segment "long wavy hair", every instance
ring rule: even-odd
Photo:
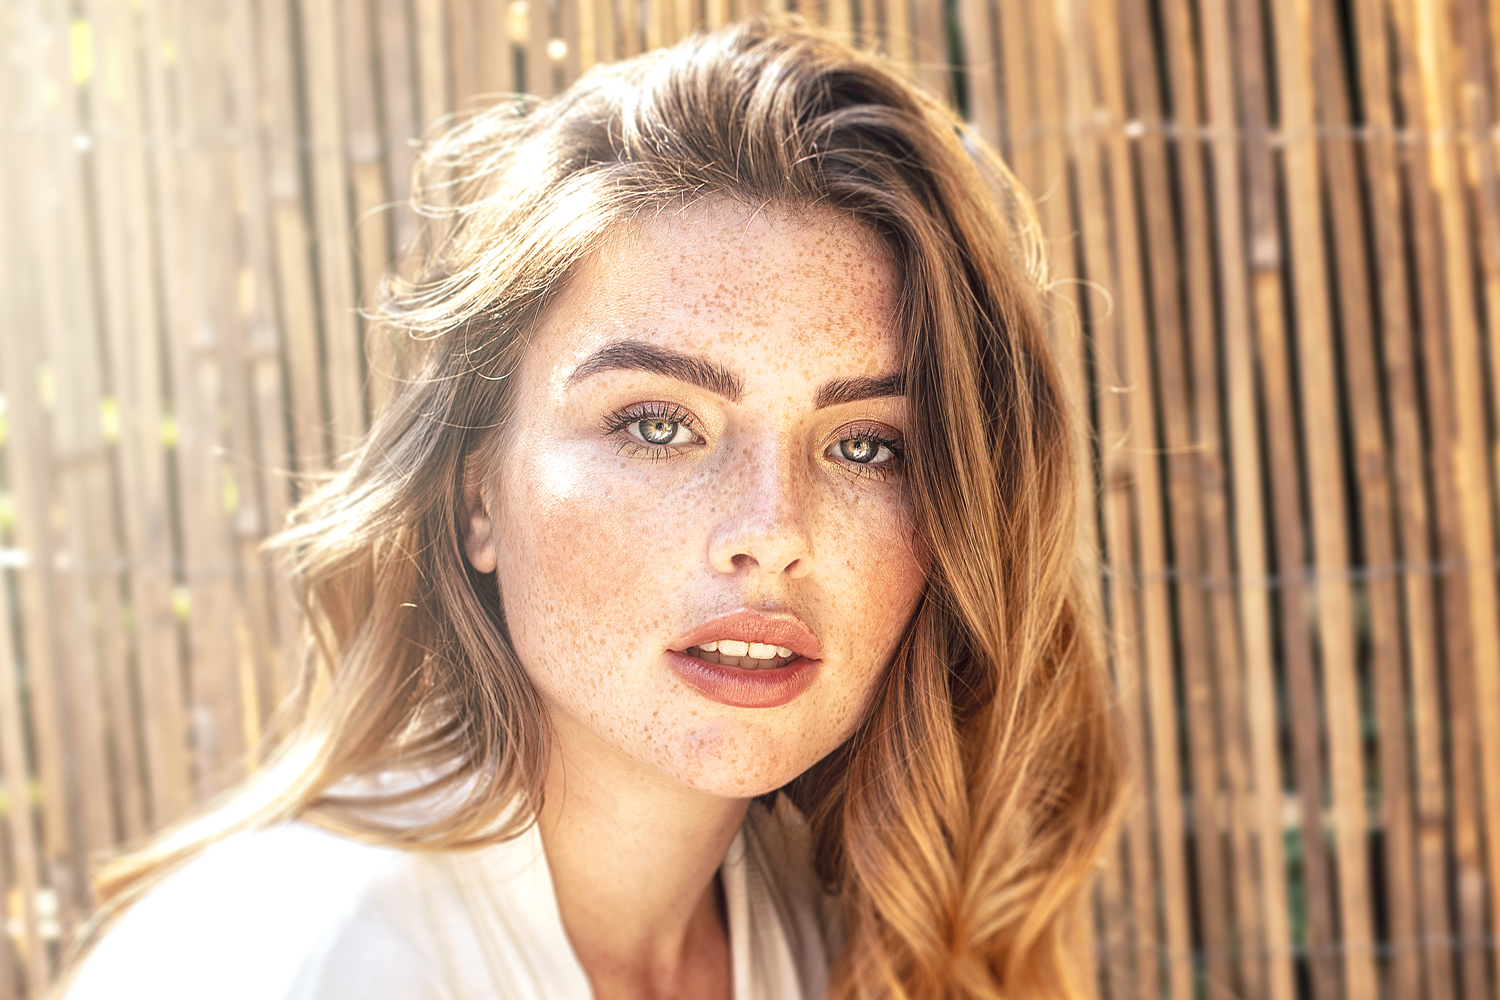
[[[594,68],[552,101],[506,100],[467,119],[427,146],[417,168],[413,200],[427,222],[413,259],[386,280],[374,314],[403,345],[401,385],[342,470],[300,506],[278,542],[302,597],[311,642],[294,724],[264,768],[206,814],[106,868],[98,882],[105,915],[119,910],[169,869],[225,835],[298,817],[357,838],[424,851],[475,848],[517,835],[540,805],[549,735],[546,711],[507,641],[495,583],[476,574],[462,554],[458,503],[465,464],[506,424],[509,382],[540,310],[611,229],[706,198],[837,211],[883,240],[897,264],[910,420],[906,488],[932,566],[922,599],[864,721],[845,744],[782,790],[810,821],[818,874],[842,902],[846,936],[828,981],[830,998],[1074,996],[1066,918],[1112,831],[1124,770],[1108,673],[1098,648],[1075,530],[1080,463],[1075,408],[1047,348],[1043,307],[1045,261],[1030,205],[1000,161],[954,114],[886,63],[792,20],[757,19],[624,62]],[[394,772],[422,775],[418,787],[352,794],[350,780]]]

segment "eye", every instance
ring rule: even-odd
[[[655,446],[665,446],[689,444],[695,440],[695,436],[684,421],[664,416],[649,416],[626,425],[627,434],[644,443]]]
[[[899,438],[889,436],[879,427],[856,427],[846,429],[834,443],[830,445],[825,454],[831,459],[850,464],[861,473],[885,475],[900,469],[904,453]]]
[[[866,438],[845,438],[838,443],[839,451],[844,458],[855,463],[866,464],[889,461],[894,455],[888,446],[877,440]]]
[[[655,459],[671,457],[683,447],[701,443],[701,439],[693,429],[693,418],[689,411],[677,405],[661,402],[645,402],[626,407],[606,416],[602,429],[606,435],[615,437],[624,453]]]

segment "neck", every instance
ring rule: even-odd
[[[564,926],[598,998],[729,995],[727,933],[720,915],[716,873],[749,805],[747,799],[728,799],[695,791],[636,763],[560,718],[547,772],[545,801],[538,822]]]

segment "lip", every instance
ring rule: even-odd
[[[773,708],[790,702],[809,686],[821,665],[821,645],[816,635],[804,623],[792,616],[773,616],[751,611],[742,611],[708,621],[682,636],[666,654],[667,661],[679,679],[706,697],[731,707],[752,708]],[[688,654],[684,651],[706,641],[728,639],[782,646],[792,650],[799,657],[784,666],[772,668],[745,668],[709,662]]]
[[[722,616],[699,625],[673,643],[672,650],[682,651],[708,641],[728,639],[782,646],[791,650],[799,656],[812,660],[821,659],[822,653],[820,641],[810,628],[793,615],[771,615],[761,612],[745,610]]]
[[[745,668],[713,663],[673,650],[668,650],[665,655],[675,674],[685,683],[710,699],[732,707],[747,708],[774,708],[790,702],[808,687],[821,665],[821,660],[801,657],[779,668]]]

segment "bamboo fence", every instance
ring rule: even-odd
[[[968,116],[1034,194],[1053,253],[1055,346],[1092,420],[1093,479],[1082,497],[1139,788],[1081,928],[1096,938],[1084,985],[1109,1000],[1500,999],[1500,617],[1495,530],[1500,408],[1500,0],[787,0],[800,14],[881,51]],[[41,995],[90,905],[90,864],[183,814],[242,774],[290,680],[295,614],[257,549],[297,499],[299,478],[333,468],[381,398],[379,341],[367,337],[355,305],[416,231],[406,199],[415,145],[431,124],[516,89],[548,97],[589,68],[755,12],[754,0],[289,0],[0,0],[0,861],[7,946],[0,942],[0,998]]]

